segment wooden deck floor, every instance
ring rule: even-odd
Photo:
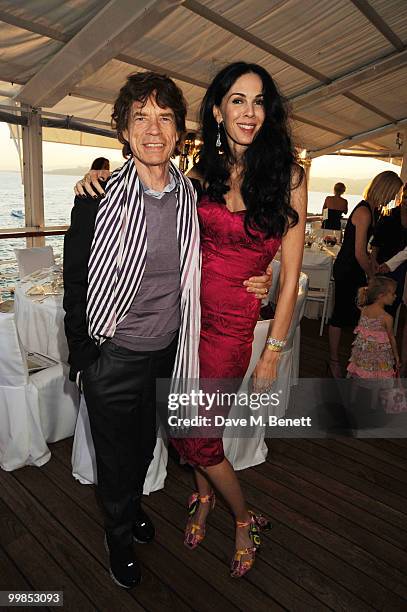
[[[243,610],[248,611],[285,610],[405,610],[407,598],[407,442],[402,440],[343,440],[272,440],[267,463],[240,474],[250,507],[263,510],[274,523],[254,569],[245,580],[234,581],[228,577],[227,564],[233,548],[233,529],[229,514],[221,504],[209,519],[207,538],[198,550],[191,552],[182,545],[182,531],[185,519],[184,502],[190,490],[190,474],[171,460],[165,489],[146,498],[145,505],[158,528],[156,543],[137,548],[144,572],[141,586],[130,593],[115,587],[106,573],[107,561],[103,545],[102,517],[95,500],[93,487],[80,485],[70,475],[70,439],[53,445],[51,461],[40,469],[27,467],[12,473],[1,472],[0,584],[2,589],[64,590],[65,610],[99,610],[110,612],[122,610]]]
[[[190,551],[181,544],[185,519],[185,501],[191,489],[190,472],[171,459],[165,489],[145,498],[145,506],[157,528],[156,542],[136,548],[143,567],[143,584],[131,592],[121,590],[112,583],[107,573],[107,558],[103,546],[102,516],[96,503],[93,487],[80,485],[70,475],[71,438],[52,445],[52,459],[41,468],[24,468],[11,473],[0,471],[0,589],[64,590],[64,610],[114,612],[124,610],[223,612],[234,610],[255,612],[284,610],[407,611],[407,440],[359,440],[342,438],[334,440],[271,440],[268,461],[262,465],[239,474],[250,506],[268,515],[273,523],[273,530],[264,536],[264,545],[253,570],[244,580],[231,580],[228,574],[228,563],[233,550],[233,525],[227,509],[220,503],[209,518],[207,536],[199,550]],[[326,334],[320,339],[313,331],[314,321],[304,323],[301,362],[303,376],[322,376],[327,348]]]

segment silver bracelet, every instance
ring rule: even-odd
[[[271,348],[277,351],[281,351],[285,346],[287,341],[283,340],[279,340],[270,336],[270,337],[267,338],[266,345]]]

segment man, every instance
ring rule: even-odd
[[[382,273],[386,273],[393,272],[407,260],[407,247],[403,248],[405,249],[399,251],[392,257],[378,267],[378,272]]]
[[[377,272],[386,274],[392,272],[399,271],[401,278],[404,278],[404,288],[402,300],[406,307],[407,305],[407,246],[405,248],[394,255],[394,256],[383,263],[377,268]],[[400,376],[407,377],[407,322],[405,320],[402,334],[401,349],[401,363]]]
[[[85,201],[77,196],[72,213],[71,227],[66,234],[64,250],[64,287],[65,329],[70,351],[71,379],[80,372],[96,455],[99,497],[105,514],[106,546],[109,552],[111,577],[119,585],[129,589],[140,582],[141,572],[132,547],[133,540],[146,543],[154,538],[154,527],[140,504],[144,481],[156,442],[155,378],[197,378],[200,311],[199,298],[199,229],[196,210],[196,195],[191,183],[170,160],[185,129],[186,105],[182,93],[171,79],[159,74],[148,72],[130,75],[115,102],[112,118],[127,161],[122,168],[114,172],[106,186],[106,194],[100,203],[90,197]]]

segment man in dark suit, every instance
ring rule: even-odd
[[[115,103],[113,117],[127,162],[111,178],[106,186],[106,196],[101,200],[76,198],[64,246],[64,287],[65,329],[70,351],[71,379],[81,376],[95,450],[98,476],[98,495],[105,514],[106,546],[109,552],[111,577],[122,587],[129,588],[140,583],[141,572],[133,550],[133,540],[146,543],[154,538],[154,527],[140,504],[144,481],[156,442],[155,397],[155,379],[171,377],[178,346],[178,328],[187,325],[180,315],[180,301],[185,300],[199,301],[199,297],[181,291],[180,256],[178,249],[179,228],[177,218],[177,206],[185,217],[192,218],[192,231],[179,241],[186,253],[190,253],[195,274],[199,274],[199,258],[195,246],[199,236],[193,187],[169,161],[185,128],[186,105],[182,93],[171,79],[152,73],[141,73],[130,76]]]

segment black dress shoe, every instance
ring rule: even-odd
[[[136,517],[133,523],[133,537],[136,542],[144,544],[149,543],[154,539],[155,535],[155,530],[154,526],[152,522],[148,516],[140,506],[137,512]]]
[[[135,557],[131,546],[123,547],[114,547],[110,548],[105,534],[105,547],[109,555],[110,567],[109,573],[113,581],[119,586],[123,588],[130,589],[141,583],[141,570],[138,562]]]

